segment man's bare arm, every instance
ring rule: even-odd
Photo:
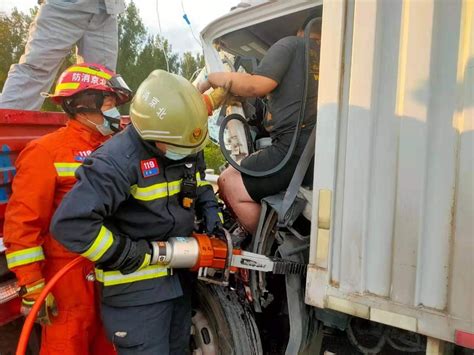
[[[248,97],[259,97],[267,95],[279,85],[275,80],[259,75],[253,75],[245,73],[229,72],[216,72],[208,75],[208,81],[213,88],[218,87],[225,87],[227,83],[232,82],[231,93],[237,96]]]

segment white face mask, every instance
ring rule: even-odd
[[[185,155],[169,151],[166,151],[165,156],[167,158],[171,160],[179,160],[183,159],[187,157],[187,155]]]
[[[120,121],[120,114],[116,107],[111,108],[111,109],[101,112],[103,117],[103,124],[97,124],[89,120],[86,120],[95,126],[98,132],[100,132],[103,136],[107,136],[119,131]],[[111,128],[111,121],[113,126]]]
[[[99,125],[89,120],[86,120],[95,126],[98,132],[100,132],[103,136],[107,136],[112,134],[115,132],[110,128],[110,124],[104,117],[103,119],[103,123]]]
[[[109,126],[113,131],[118,132],[120,129],[120,121],[121,115],[117,108],[115,107],[112,108],[102,112],[102,114],[107,121],[109,122]]]

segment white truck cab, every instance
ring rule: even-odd
[[[425,349],[428,354],[439,354],[457,344],[461,349],[474,348],[474,57],[474,2],[470,0],[382,1],[333,1],[275,0],[250,2],[240,6],[208,25],[201,34],[208,73],[232,69],[236,58],[260,61],[271,45],[284,36],[293,35],[309,13],[316,11],[323,19],[313,190],[309,192],[305,215],[311,219],[307,276],[304,282],[304,310],[316,320],[316,326],[338,328],[346,332],[350,343],[361,352],[378,353],[388,345],[403,352]],[[303,346],[304,326],[295,331],[297,324],[289,309],[289,339],[300,353],[309,349],[317,334]],[[378,340],[373,345],[364,345],[358,333],[361,324]],[[245,145],[241,141],[237,155],[245,156]],[[261,305],[254,309],[263,312]]]

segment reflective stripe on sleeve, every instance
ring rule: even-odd
[[[6,256],[7,264],[10,269],[18,266],[25,265],[35,262],[40,261],[45,259],[43,251],[41,246],[25,249],[13,252],[9,252]]]
[[[80,255],[87,258],[92,261],[96,261],[100,259],[105,253],[109,249],[113,242],[113,236],[111,232],[106,228],[103,225],[100,230],[98,235],[90,247],[85,252]]]
[[[57,172],[58,176],[65,177],[71,176],[74,177],[75,172],[77,168],[82,164],[80,163],[69,163],[55,162],[54,165]]]
[[[220,220],[223,225],[224,223],[223,213],[222,212],[218,212],[218,215]]]
[[[42,290],[40,289],[44,288],[45,284],[44,280],[42,280],[36,284],[34,284],[31,286],[26,286],[26,291],[27,293],[23,296],[27,296],[27,295],[39,290]]]
[[[33,306],[36,301],[37,300],[28,300],[24,298],[22,298],[22,304],[24,304],[26,306]]]
[[[150,265],[140,270],[130,274],[125,275],[118,271],[104,271],[100,269],[95,268],[96,274],[96,279],[100,282],[104,284],[104,286],[111,286],[130,283],[162,277],[169,276],[169,270],[158,265]]]

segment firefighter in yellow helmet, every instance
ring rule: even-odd
[[[102,287],[102,316],[107,334],[114,343],[120,354],[187,354],[191,321],[190,288],[192,276],[186,271],[164,269],[151,263],[154,257],[150,241],[166,241],[170,237],[188,236],[192,233],[196,214],[204,220],[205,229],[211,233],[220,226],[217,203],[211,186],[204,178],[205,165],[202,152],[207,140],[207,108],[202,96],[185,78],[156,69],[141,85],[132,102],[130,112],[132,124],[121,133],[115,136],[92,154],[77,171],[78,182],[61,204],[53,218],[52,229],[55,238],[68,249],[80,254],[96,263],[96,276]]]

